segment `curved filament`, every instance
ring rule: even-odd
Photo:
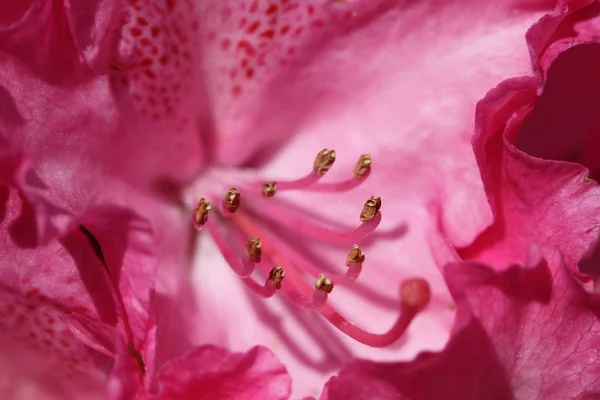
[[[276,222],[306,236],[322,242],[334,244],[352,244],[358,242],[375,230],[380,223],[382,218],[381,212],[377,212],[376,216],[371,220],[363,223],[353,230],[347,231],[339,230],[326,227],[317,224],[296,213],[291,210],[276,203],[271,203],[266,207],[257,207],[256,211],[270,218]]]
[[[227,240],[220,231],[214,224],[209,223],[205,225],[223,256],[233,271],[241,278],[246,278],[250,276],[254,270],[255,266],[253,261],[249,257],[245,257],[242,261],[231,247]]]

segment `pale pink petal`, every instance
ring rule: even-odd
[[[600,325],[591,297],[583,291],[564,263],[552,267],[552,271],[543,259],[536,267],[515,266],[503,272],[497,272],[486,266],[473,263],[460,263],[446,267],[446,276],[457,303],[458,315],[452,338],[443,352],[436,354],[422,354],[411,363],[385,364],[357,362],[344,368],[338,377],[332,378],[322,396],[322,400],[377,398],[383,399],[419,399],[428,398],[471,399],[594,398],[600,395],[600,385],[597,380],[600,364],[595,349],[598,345]]]
[[[435,202],[441,209],[443,227],[454,244],[466,245],[492,221],[470,145],[475,104],[488,89],[507,77],[527,73],[531,62],[523,39],[527,28],[544,12],[542,7],[526,7],[520,3],[476,2],[446,2],[430,7],[425,2],[348,1],[344,2],[287,2],[299,5],[284,13],[285,6],[278,2],[277,27],[304,28],[299,36],[277,35],[262,49],[260,32],[270,24],[269,3],[258,1],[256,11],[234,7],[227,13],[228,3],[215,3],[210,6],[215,39],[208,38],[209,53],[207,70],[214,75],[208,93],[216,114],[217,136],[231,139],[221,143],[219,159],[226,164],[239,164],[244,156],[248,165],[259,165],[259,179],[298,178],[309,172],[316,153],[326,146],[337,150],[337,162],[324,180],[348,180],[359,154],[369,152],[373,157],[373,170],[367,181],[353,192],[316,195],[296,191],[285,198],[316,216],[324,225],[331,220],[343,226],[356,226],[361,206],[372,193],[383,197],[381,234],[370,237],[365,247],[367,261],[357,285],[362,287],[346,296],[341,288],[332,294],[331,300],[349,319],[370,331],[381,333],[390,327],[397,313],[399,280],[413,276],[424,276],[430,281],[434,301],[416,320],[403,341],[379,351],[341,337],[317,315],[296,310],[289,302],[259,299],[242,288],[234,274],[221,272],[223,261],[217,250],[204,241],[199,246],[197,285],[206,302],[216,308],[226,302],[217,320],[241,328],[243,335],[236,329],[223,338],[235,350],[246,350],[256,342],[273,348],[289,368],[295,383],[295,395],[316,394],[322,381],[352,355],[387,361],[410,358],[423,349],[440,349],[445,343],[454,312],[443,281],[427,244],[428,234],[436,229],[437,215],[431,215],[428,206]],[[319,269],[344,268],[344,250],[305,240],[291,228],[272,231],[304,250]],[[216,171],[207,178],[201,178],[196,200],[214,187],[237,187],[234,172],[221,179]],[[223,90],[240,82],[242,89],[238,96]],[[275,146],[290,133],[296,134],[285,147]],[[274,147],[277,151],[269,164],[260,164]],[[252,44],[257,52],[250,58],[244,40]],[[263,134],[274,139],[269,145],[263,145]],[[325,20],[324,27],[313,26],[312,20]],[[255,21],[261,23],[255,32],[248,31]],[[295,49],[291,55],[285,51],[292,45]],[[250,80],[247,76],[249,67],[254,69]],[[226,76],[235,68],[237,77]],[[269,211],[267,200],[259,204]],[[260,56],[264,54],[264,65],[260,65]]]
[[[284,366],[279,362],[269,350],[258,347],[251,350],[246,354],[231,353],[223,349],[211,346],[202,347],[183,357],[172,361],[164,365],[157,377],[159,388],[158,398],[163,400],[174,399],[219,399],[223,398],[248,399],[281,400],[289,398],[291,387],[291,381]]]

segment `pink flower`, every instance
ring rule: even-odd
[[[141,355],[147,366],[157,366],[145,376],[195,380],[182,368],[222,357],[207,346],[194,353],[192,345],[213,343],[241,352],[261,343],[273,348],[291,370],[297,394],[318,393],[323,380],[354,355],[380,359],[410,358],[422,349],[439,349],[445,344],[453,316],[452,301],[426,241],[437,226],[426,205],[431,201],[443,204],[441,224],[453,245],[466,246],[491,220],[469,145],[475,101],[500,80],[527,71],[527,51],[514,51],[527,27],[541,15],[541,4],[445,1],[436,4],[388,1],[206,1],[197,5],[185,0],[148,2],[131,0],[116,13],[111,2],[99,2],[78,11],[70,3],[36,1],[20,22],[6,28],[7,69],[0,71],[5,91],[0,100],[9,105],[10,144],[34,157],[40,179],[69,201],[63,207],[76,216],[85,215],[88,199],[96,197],[130,207],[151,222],[157,261],[156,292],[164,294],[162,306],[155,307],[157,326],[155,363]],[[242,257],[244,264],[230,263],[243,277],[251,267],[240,244],[261,231],[265,261],[283,262],[286,273],[279,292],[299,305],[320,310],[333,325],[328,326],[318,312],[307,312],[277,295],[267,303],[243,287],[246,282],[260,293],[271,295],[278,276],[266,280],[273,265],[259,263],[260,280],[240,280],[225,268],[222,252]],[[199,296],[200,319],[185,311],[191,304],[185,285],[190,216],[202,195],[214,201],[206,228],[214,239],[225,238],[218,251],[202,232],[195,281]],[[78,326],[81,339],[89,332],[100,336],[95,341],[114,344],[112,349],[87,341],[91,346],[116,358],[114,377],[130,376],[133,358],[124,354],[127,343],[116,340],[114,329],[87,319]],[[337,149],[337,165],[320,183],[312,173],[286,197],[284,182],[309,173],[313,157],[326,146]],[[380,218],[383,230],[360,243],[367,255],[364,269],[355,263],[342,283],[327,266],[343,264],[354,241],[372,231]],[[400,324],[384,335],[366,333],[333,312],[324,293],[311,287],[321,270],[335,279],[331,302],[343,315],[374,332],[386,332],[400,316]],[[232,219],[218,208],[230,187],[241,189],[242,209]],[[382,211],[363,224],[358,217],[365,201],[375,194],[383,199]],[[40,46],[35,33],[49,26],[65,47],[58,58],[51,45]],[[373,173],[357,181],[351,174],[357,158],[368,151],[373,159]],[[271,360],[276,381],[273,398],[285,397],[286,381],[282,370]],[[403,334],[410,321],[410,334],[394,345],[378,351],[334,331],[337,327],[368,345],[388,345]],[[278,178],[280,191],[272,200],[261,197],[261,185]],[[194,387],[175,380],[160,386],[169,391]],[[223,362],[234,370],[248,359],[229,356]],[[335,235],[317,224],[327,224],[338,231],[359,228],[359,232]],[[110,393],[121,394],[139,390],[124,383]],[[423,276],[429,284],[417,279],[400,291],[402,280]],[[360,271],[360,279],[348,291],[344,286]],[[103,249],[114,242],[106,236],[97,239]],[[191,364],[178,361],[187,352]],[[329,283],[321,279],[320,288],[328,290]]]
[[[476,132],[473,143],[487,195],[494,214],[494,223],[469,246],[442,252],[444,246],[433,240],[440,264],[446,264],[444,274],[457,305],[457,315],[450,340],[442,352],[421,354],[414,361],[387,365],[359,361],[344,368],[338,376],[330,380],[320,398],[327,399],[376,397],[381,399],[466,398],[528,399],[535,398],[593,398],[600,394],[597,378],[600,364],[595,348],[599,345],[598,299],[585,280],[598,277],[597,248],[587,249],[598,238],[600,189],[597,184],[596,129],[598,118],[592,105],[596,103],[599,46],[595,44],[599,9],[597,2],[561,2],[555,13],[543,17],[527,34],[537,78],[526,77],[509,79],[488,93],[477,107]],[[577,265],[584,254],[586,263],[579,272]]]

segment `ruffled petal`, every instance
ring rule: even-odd
[[[600,395],[600,385],[597,379],[600,367],[597,353],[592,350],[598,346],[600,323],[595,310],[597,306],[589,295],[585,293],[563,263],[550,267],[543,259],[537,265],[529,267],[514,266],[502,272],[496,272],[487,266],[473,263],[459,263],[446,267],[446,277],[457,302],[458,315],[452,337],[443,353],[422,354],[411,363],[379,364],[358,361],[344,368],[339,376],[331,379],[320,399],[360,399],[367,398],[404,399],[443,398],[453,399],[490,398],[499,399],[562,398],[591,398]]]
[[[490,92],[478,106],[477,131],[473,143],[487,193],[496,217],[496,223],[470,247],[460,252],[463,257],[485,260],[496,265],[506,265],[523,258],[532,243],[548,248],[560,249],[569,265],[575,265],[589,246],[597,239],[599,222],[600,189],[593,179],[597,165],[593,155],[598,141],[595,114],[588,104],[593,104],[598,78],[594,66],[600,52],[596,44],[585,44],[569,48],[556,57],[549,69],[541,95],[536,92],[537,81],[532,78],[513,79],[505,82]]]
[[[59,242],[54,241],[42,247],[27,249],[17,247],[6,233],[18,214],[23,203],[13,188],[8,199],[7,214],[0,228],[4,240],[0,249],[2,255],[0,263],[0,298],[2,357],[2,370],[11,373],[2,375],[0,386],[3,398],[45,398],[40,397],[72,399],[100,397],[105,383],[104,369],[110,364],[108,359],[88,349],[74,338],[61,319],[62,314],[74,312],[117,327],[118,317],[108,283],[104,276],[104,268],[94,253],[85,235],[79,230],[72,231]],[[27,394],[26,388],[31,388],[32,393]]]
[[[104,59],[104,70],[106,71],[107,54],[111,51],[116,32],[115,25],[118,9],[115,5],[115,1],[103,1],[93,0],[82,5],[74,4],[69,1],[37,0],[19,2],[3,1],[0,5],[0,12],[3,16],[0,25],[0,49],[5,53],[0,56],[4,63],[8,57],[14,57],[20,66],[33,72],[44,80],[56,84],[71,84],[91,78],[90,68],[100,67]]]

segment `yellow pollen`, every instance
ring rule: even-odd
[[[365,258],[365,256],[360,248],[356,243],[352,248],[347,257],[346,263],[347,267],[355,264],[360,264],[364,262]]]
[[[274,182],[268,182],[264,183],[262,189],[262,193],[264,197],[272,197],[275,195],[277,188],[276,182],[272,181]]]
[[[324,175],[332,166],[335,161],[336,155],[335,150],[331,149],[324,149],[318,153],[315,159],[313,166],[313,171],[320,176]]]
[[[361,155],[354,168],[354,175],[357,179],[361,178],[367,174],[370,170],[372,162],[372,158],[370,154],[364,154],[362,155]]]
[[[258,264],[261,260],[262,254],[262,245],[259,238],[257,237],[253,237],[249,239],[246,249],[246,252],[250,258],[251,260]]]
[[[280,289],[281,288],[281,284],[285,276],[285,272],[283,268],[281,266],[277,266],[270,270],[268,280],[270,280],[273,284],[276,289]]]
[[[328,293],[328,294],[332,292],[334,285],[331,279],[327,278],[324,274],[319,274],[316,281],[314,285],[316,289],[323,292]]]
[[[360,215],[360,221],[365,222],[372,220],[380,209],[382,204],[381,198],[378,196],[371,196],[371,198],[366,201],[364,206]]]
[[[240,206],[241,202],[241,196],[240,192],[236,189],[235,188],[231,188],[227,193],[224,200],[225,206],[229,212],[234,213],[235,213]]]
[[[204,198],[201,198],[195,211],[195,219],[197,224],[201,226],[205,224],[206,223],[208,218],[209,212],[212,208],[211,202]]]

